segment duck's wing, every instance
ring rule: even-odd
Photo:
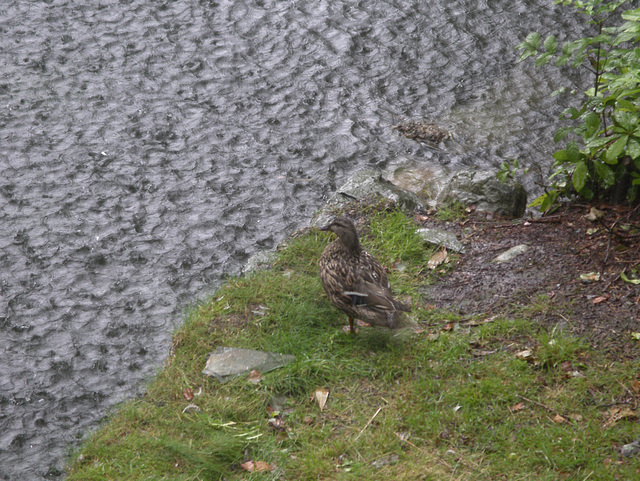
[[[362,253],[353,291],[348,295],[358,297],[359,304],[365,304],[374,309],[384,311],[396,311],[394,310],[410,311],[409,307],[394,299],[386,272],[376,259],[366,252]]]
[[[353,311],[353,299],[351,295],[344,293],[356,290],[357,262],[352,259],[344,252],[344,248],[336,241],[328,246],[323,253],[319,261],[320,275],[323,286],[331,301],[338,307],[344,310]]]

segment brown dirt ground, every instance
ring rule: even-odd
[[[640,208],[616,206],[596,206],[605,214],[600,220],[592,221],[587,218],[591,205],[568,205],[547,216],[533,220],[512,220],[481,213],[472,213],[464,220],[446,223],[427,213],[416,214],[416,221],[424,227],[441,228],[454,232],[465,246],[466,252],[460,255],[456,267],[425,288],[425,295],[434,306],[467,315],[513,315],[527,308],[527,314],[549,328],[557,327],[582,338],[595,348],[603,349],[614,358],[640,359],[640,342],[630,334],[640,332],[640,286],[624,282],[619,275],[624,270],[630,279],[634,268],[640,276]],[[510,248],[521,244],[528,245],[530,250],[508,262],[500,264],[490,262],[498,255]],[[599,272],[601,276],[599,282],[585,283],[581,281],[580,274]],[[595,233],[588,234],[588,229],[598,229]]]

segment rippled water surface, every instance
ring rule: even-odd
[[[0,11],[0,337],[0,479],[28,480],[63,477],[64,457],[115,403],[135,395],[166,356],[171,333],[187,305],[214,289],[224,275],[235,273],[251,253],[276,245],[288,232],[306,223],[324,201],[353,172],[364,167],[384,167],[401,157],[427,163],[492,166],[517,156],[522,164],[548,166],[549,141],[560,106],[545,95],[561,83],[556,72],[517,64],[513,48],[529,31],[558,32],[572,28],[549,0],[322,1],[104,0],[7,0]],[[457,131],[458,146],[449,152],[436,152],[397,135],[389,126],[406,118],[431,118]]]

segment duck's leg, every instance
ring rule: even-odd
[[[352,334],[356,334],[356,332],[354,328],[354,321],[353,317],[349,316],[348,321],[349,321],[350,333]]]

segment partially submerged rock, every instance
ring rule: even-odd
[[[512,179],[508,179],[503,183],[496,177],[495,172],[470,170],[464,170],[456,173],[442,191],[437,202],[439,207],[456,203],[467,205],[475,205],[477,210],[492,212],[513,217],[521,217],[525,212],[527,201],[527,196],[524,186]]]
[[[210,354],[205,367],[201,373],[214,377],[220,381],[224,382],[241,375],[256,370],[262,373],[276,369],[285,365],[294,360],[295,356],[291,355],[253,350],[228,347],[219,347]]]
[[[406,212],[410,213],[417,209],[423,209],[424,205],[417,195],[401,188],[384,179],[380,171],[369,169],[365,169],[355,173],[328,201],[326,207],[315,216],[311,224],[314,226],[326,225],[330,220],[332,216],[331,212],[341,205],[354,201],[362,201],[371,199],[376,197],[380,197],[391,200],[401,209]]]
[[[384,178],[399,187],[408,191],[415,193],[420,199],[431,207],[435,207],[437,198],[440,193],[451,177],[451,174],[447,168],[437,163],[428,163],[415,161],[415,160],[402,159],[398,162],[395,162],[386,168],[383,174]]]

